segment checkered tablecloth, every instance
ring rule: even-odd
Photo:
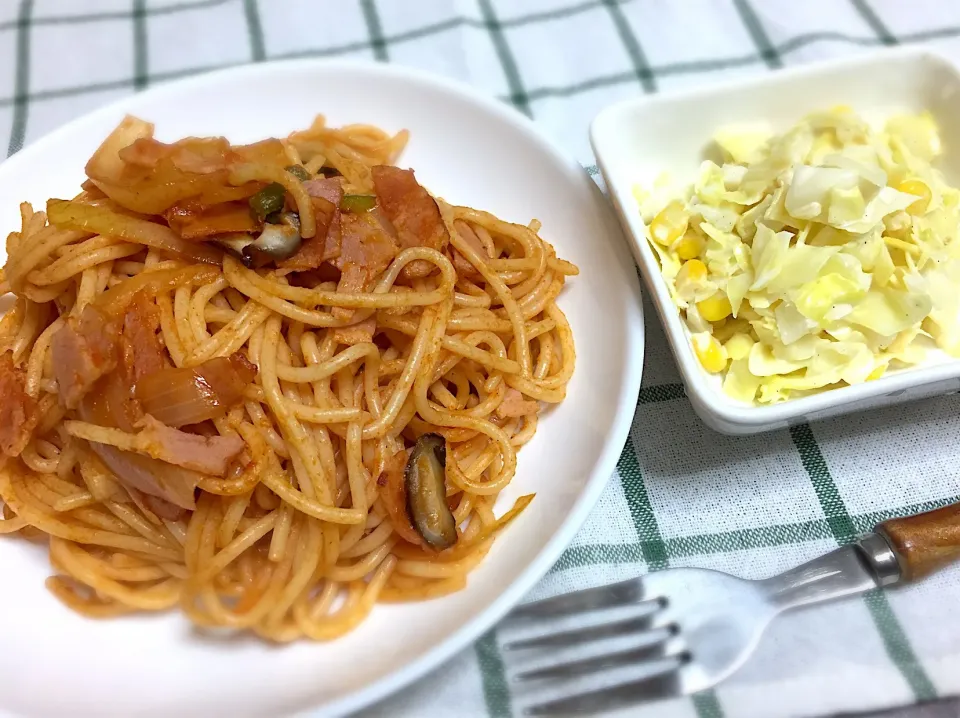
[[[313,0],[0,0],[0,137],[11,153],[80,114],[157,83],[229,65],[296,57],[347,57],[407,64],[454,78],[513,104],[596,175],[586,136],[589,121],[603,106],[626,97],[713,82],[901,43],[923,43],[960,61],[960,3],[955,0],[372,0],[333,2]],[[960,498],[957,438],[960,433],[960,402],[952,396],[751,438],[727,438],[709,431],[693,416],[653,310],[647,310],[647,358],[634,427],[609,486],[587,524],[534,594],[541,597],[673,566],[704,566],[752,578],[768,576],[848,542],[883,518],[932,508]],[[641,716],[749,717],[820,716],[917,703],[960,693],[960,568],[914,586],[790,614],[774,624],[755,656],[738,674],[713,692],[636,711]],[[374,716],[510,716],[518,711],[498,637],[494,631],[436,673],[368,712]]]

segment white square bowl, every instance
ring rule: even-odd
[[[872,119],[901,112],[931,111],[940,128],[944,153],[937,162],[952,186],[960,183],[960,71],[947,60],[921,48],[899,48],[849,60],[830,62],[777,72],[752,79],[679,93],[629,99],[602,110],[591,125],[591,140],[597,160],[679,366],[692,406],[704,421],[714,429],[727,434],[751,434],[832,416],[960,390],[960,360],[940,360],[888,373],[881,379],[770,405],[750,405],[723,395],[719,379],[703,370],[693,352],[688,331],[661,276],[658,261],[644,236],[645,226],[632,191],[637,183],[648,186],[665,171],[677,182],[692,183],[704,156],[704,151],[719,126],[764,121],[775,131],[784,131],[810,112],[843,104]]]

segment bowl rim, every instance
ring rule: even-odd
[[[683,322],[660,272],[659,264],[643,233],[645,225],[636,208],[632,193],[633,183],[617,176],[611,168],[610,158],[614,151],[615,135],[607,126],[616,116],[633,109],[655,107],[700,100],[733,91],[775,92],[795,81],[815,77],[827,78],[837,72],[871,67],[892,62],[908,62],[934,65],[948,71],[960,86],[960,67],[943,54],[924,46],[913,45],[872,51],[861,55],[821,61],[709,85],[628,98],[606,106],[591,120],[590,142],[602,174],[660,319],[686,389],[695,407],[726,426],[756,431],[777,428],[837,407],[904,393],[906,390],[960,377],[960,359],[952,359],[930,365],[919,365],[902,369],[865,383],[845,386],[774,404],[749,404],[726,397],[718,387],[712,386],[692,349],[689,330]]]
[[[641,284],[635,273],[629,272],[627,291],[638,300],[622,308],[623,326],[630,328],[631,336],[625,347],[624,373],[618,401],[610,423],[611,429],[578,496],[571,504],[568,515],[516,578],[489,603],[440,644],[359,688],[325,702],[292,708],[295,714],[318,710],[329,716],[341,716],[366,708],[416,681],[468,647],[504,617],[547,574],[588,518],[616,469],[617,462],[632,427],[642,376],[645,342]],[[337,72],[373,73],[436,90],[481,107],[518,132],[573,173],[581,172],[585,190],[590,192],[614,252],[630,255],[621,224],[615,218],[599,188],[576,158],[545,133],[534,120],[480,89],[416,67],[354,59],[295,58],[263,63],[245,63],[157,83],[140,93],[129,94],[85,113],[32,140],[13,155],[0,162],[6,171],[25,172],[36,149],[117,114],[132,111],[129,107],[141,93],[161,98],[215,86],[223,79],[238,77],[254,79],[279,73]],[[0,716],[8,715],[0,706]]]

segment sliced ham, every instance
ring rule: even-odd
[[[327,227],[324,240],[323,248],[323,252],[320,258],[321,262],[329,262],[338,258],[342,251],[342,235],[341,214],[339,210],[335,210],[331,220]]]
[[[151,137],[140,137],[118,152],[120,159],[128,165],[154,170],[162,160],[169,159],[172,165],[179,171],[195,174],[209,174],[227,169],[233,163],[240,159],[238,155],[232,151],[228,141],[224,138],[187,138],[172,144],[163,143]]]
[[[483,278],[480,272],[457,250],[450,246],[449,250],[453,265],[457,272],[458,276],[474,280]],[[461,238],[468,244],[482,257],[487,257],[487,252],[481,241],[472,228],[465,222],[458,220],[455,223],[455,229]]]
[[[526,400],[521,392],[513,388],[508,388],[505,393],[504,398],[496,410],[496,414],[503,419],[521,417],[538,411],[539,407],[538,402],[531,400]]]
[[[305,181],[303,184],[304,188],[311,197],[316,198],[323,199],[335,206],[339,206],[344,194],[342,182],[339,178],[315,178]]]
[[[334,340],[341,344],[352,345],[360,343],[372,341],[377,325],[376,314],[367,319],[357,323],[342,327],[332,329]]]
[[[396,241],[382,226],[377,216],[373,212],[355,213],[344,212],[339,214],[342,240],[340,255],[330,263],[341,272],[337,288],[338,293],[357,293],[367,291],[372,280],[386,269],[398,252]],[[354,310],[334,306],[332,313],[338,320],[347,321],[353,316]]]
[[[120,334],[119,323],[92,305],[87,305],[82,311],[79,319],[73,317],[52,337],[51,348],[54,372],[58,384],[60,403],[68,409],[76,408],[82,398],[99,378],[116,368],[118,361],[118,338]]]
[[[362,265],[355,263],[349,263],[344,266],[337,284],[337,292],[347,294],[359,293],[365,290],[369,277],[367,272]],[[354,310],[343,307],[335,306],[331,308],[331,313],[337,320],[347,322],[354,316]]]
[[[166,368],[166,361],[158,332],[160,325],[160,309],[146,292],[141,291],[136,293],[125,311],[121,341],[121,346],[125,379],[130,385],[135,384],[144,377]]]
[[[387,218],[395,228],[401,249],[419,246],[429,247],[442,252],[449,242],[449,236],[435,200],[416,180],[413,171],[386,165],[379,165],[372,168],[372,177],[379,204]],[[403,276],[409,278],[423,277],[435,270],[429,262],[417,260],[404,267]]]
[[[399,251],[397,242],[384,228],[372,212],[363,213],[342,213],[340,218],[341,230],[341,253],[332,263],[344,273],[350,265],[363,268],[368,280],[377,276],[386,269]]]
[[[339,178],[319,178],[304,182],[304,187],[310,196],[316,219],[317,229],[315,236],[304,241],[298,251],[290,258],[279,263],[279,267],[304,271],[318,268],[323,263],[337,258],[341,252],[340,212],[338,208],[343,196],[343,188]]]
[[[140,509],[146,513],[148,511],[160,519],[165,519],[169,521],[177,521],[186,517],[186,510],[170,502],[156,496],[150,495],[132,487],[127,487],[126,489],[131,499]]]
[[[226,474],[230,461],[244,449],[244,441],[238,435],[205,437],[169,427],[147,413],[140,423],[142,428],[138,436],[143,452],[156,459],[191,470],[222,477]]]
[[[198,174],[210,174],[224,170],[243,159],[233,149],[226,138],[220,137],[199,138],[191,137],[174,143],[171,158],[174,167],[183,172]]]
[[[12,352],[5,352],[0,358],[0,449],[6,455],[11,457],[18,456],[26,446],[39,419],[36,401],[25,392],[25,372],[14,366]]]
[[[119,158],[126,164],[150,169],[155,168],[159,161],[169,156],[172,149],[171,145],[160,142],[151,137],[140,137],[118,151]]]

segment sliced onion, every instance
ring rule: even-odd
[[[135,394],[146,412],[168,426],[179,427],[221,417],[240,400],[246,387],[256,375],[256,368],[240,354],[235,354],[229,358],[214,358],[192,368],[163,369],[144,377],[137,383]]]
[[[191,242],[184,240],[166,225],[117,213],[104,208],[71,201],[52,199],[47,202],[47,213],[50,222],[61,229],[70,229],[117,237],[147,246],[166,251],[197,262],[217,265],[222,262],[222,253],[206,243]]]
[[[213,266],[199,264],[182,267],[145,271],[121,282],[101,294],[95,301],[95,305],[108,314],[117,314],[124,311],[136,293],[143,291],[150,295],[173,291],[178,287],[211,282],[216,280],[219,275],[219,270]]]
[[[120,151],[132,144],[138,139],[152,137],[154,129],[153,125],[135,117],[128,115],[108,136],[90,159],[85,168],[86,174],[93,180],[109,182],[115,182],[119,180],[125,164],[120,157]]]
[[[150,495],[158,497],[185,509],[195,510],[195,489],[200,480],[204,478],[202,474],[135,453],[121,450],[108,445],[91,442],[90,446],[113,474],[123,483]],[[103,426],[131,431],[136,418],[129,398],[129,391],[117,372],[103,378],[92,391],[85,396],[79,407],[79,414],[83,420]]]

